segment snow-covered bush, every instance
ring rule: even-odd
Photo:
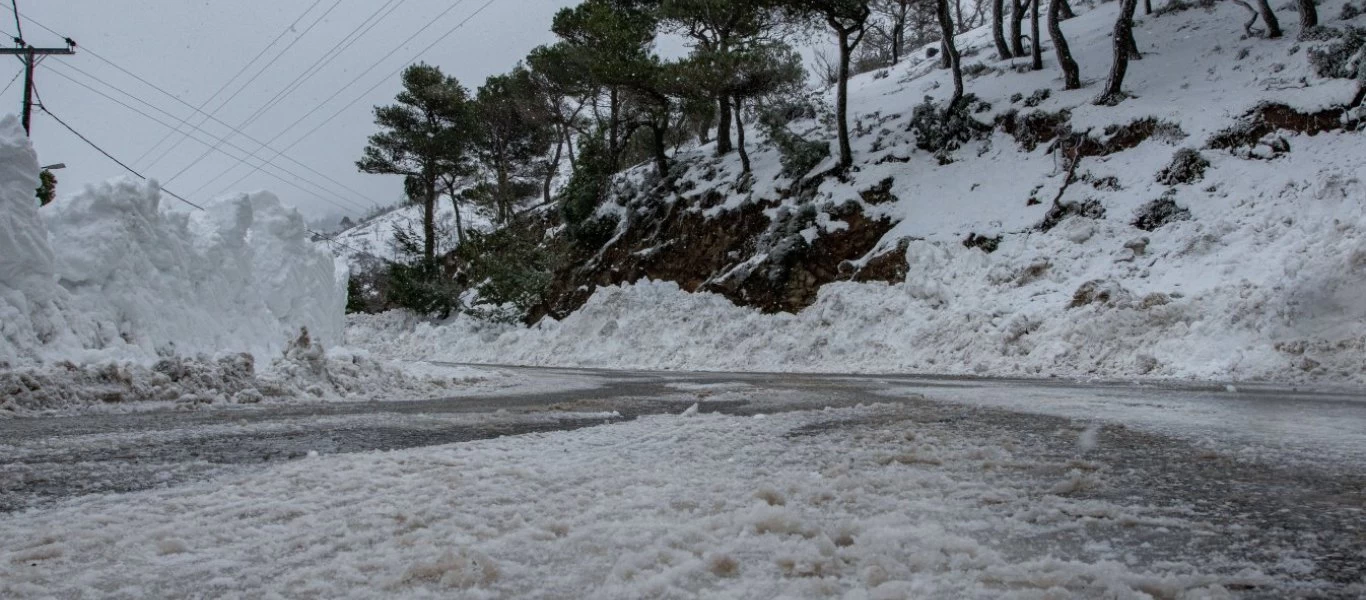
[[[1158,183],[1166,185],[1190,184],[1201,180],[1211,164],[1197,150],[1189,148],[1182,148],[1176,151],[1169,165],[1159,172],[1156,179]]]
[[[803,115],[814,114],[814,109],[810,105],[798,104],[782,104],[763,111],[759,118],[759,125],[767,135],[769,140],[780,153],[781,175],[790,178],[798,178],[807,174],[830,155],[830,142],[822,140],[809,140],[791,131],[787,126],[792,115]]]

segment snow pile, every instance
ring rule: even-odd
[[[884,216],[897,222],[873,253],[905,250],[906,282],[891,285],[838,283],[823,287],[815,304],[797,314],[765,315],[707,294],[684,294],[673,284],[648,281],[599,289],[583,308],[564,319],[522,328],[480,323],[461,317],[440,326],[412,325],[384,316],[353,320],[350,337],[382,353],[459,361],[676,369],[929,372],[1007,375],[1265,379],[1281,381],[1366,382],[1366,153],[1360,131],[1276,132],[1270,144],[1235,152],[1210,147],[1209,140],[1235,125],[1253,108],[1270,101],[1311,113],[1351,98],[1356,82],[1312,76],[1305,41],[1243,38],[1236,5],[1137,19],[1144,60],[1131,63],[1125,87],[1137,94],[1114,107],[1091,104],[1109,65],[1115,3],[1098,6],[1063,24],[1088,87],[1062,92],[1050,50],[1045,71],[1017,70],[1029,60],[996,61],[987,28],[964,34],[959,42],[976,74],[966,84],[981,102],[973,116],[986,123],[1008,112],[1070,114],[1069,127],[1104,142],[1108,128],[1149,121],[1153,135],[1108,155],[1083,157],[1070,184],[1063,159],[1044,142],[1031,150],[999,129],[989,138],[967,142],[947,163],[917,147],[906,126],[913,107],[929,96],[943,102],[952,90],[948,73],[919,51],[900,67],[854,78],[849,87],[856,165],[846,179],[826,179],[813,200],[789,199],[775,149],[752,145],[753,189],[727,183],[741,179],[738,157],[713,158],[710,145],[679,153],[687,202],[720,191],[726,200],[703,211],[720,219],[750,200],[783,198],[771,215],[808,201],[819,211],[854,201],[870,219]],[[1184,178],[1162,175],[1177,158],[1200,156],[1209,166]],[[1053,200],[1095,209],[1046,227]],[[858,194],[886,181],[894,200],[871,205]],[[850,226],[831,217],[801,233],[809,239]],[[970,235],[1001,239],[994,252],[964,246]],[[818,130],[826,125],[803,121],[795,130]],[[626,176],[642,179],[648,166]]]
[[[244,350],[262,356],[277,355],[302,327],[327,344],[339,342],[344,321],[345,277],[334,266],[332,257],[309,241],[300,215],[266,192],[219,198],[200,214],[163,211],[158,186],[121,180],[95,186],[36,211],[34,193],[38,162],[14,117],[0,120],[0,313],[4,318],[4,335],[0,343],[0,361],[19,365],[51,360],[149,359],[164,356]]]
[[[138,411],[173,407],[180,408],[273,402],[412,400],[457,395],[490,383],[486,373],[456,368],[414,368],[377,358],[362,350],[339,348],[327,352],[316,342],[293,345],[283,355],[258,368],[256,358],[250,353],[164,357],[150,364],[134,361],[108,361],[86,364],[63,361],[0,370],[0,415],[69,414],[108,411]]]
[[[15,541],[0,550],[0,596],[176,597],[190,595],[259,597],[680,598],[1229,598],[1232,590],[1280,584],[1284,574],[1185,545],[1184,540],[1221,533],[1180,507],[1160,508],[1060,489],[1069,480],[1067,456],[1035,460],[1039,442],[953,435],[943,422],[923,422],[901,407],[882,406],[772,415],[762,419],[711,414],[648,417],[615,425],[411,450],[316,457],[207,482],[125,495],[92,496],[0,518],[0,538]],[[1181,540],[1161,548],[1139,547],[1139,540]],[[1092,470],[1089,486],[1104,486],[1105,472]]]

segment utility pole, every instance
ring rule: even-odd
[[[71,38],[66,38],[67,48],[37,48],[26,44],[22,39],[16,38],[17,48],[0,48],[0,55],[18,55],[24,63],[25,72],[24,76],[25,80],[23,105],[22,110],[22,123],[26,134],[31,134],[31,124],[32,102],[34,87],[34,71],[39,56],[56,55],[75,55],[76,44]]]

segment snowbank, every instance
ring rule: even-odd
[[[98,361],[111,359],[148,361],[162,356],[233,351],[275,357],[304,326],[314,338],[328,345],[340,341],[346,293],[344,273],[338,273],[330,255],[307,240],[302,217],[266,192],[218,198],[202,214],[163,211],[158,185],[119,180],[91,187],[37,211],[33,191],[37,186],[38,162],[14,116],[0,121],[0,312],[4,322],[0,348],[0,362],[18,365],[54,360]]]

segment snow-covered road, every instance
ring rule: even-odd
[[[561,383],[564,390],[423,402],[355,403],[0,420],[0,510],[0,593],[0,597],[477,597],[732,598],[1113,597],[1359,597],[1366,589],[1366,401],[1356,392],[925,377],[629,372],[525,368],[528,379]]]

